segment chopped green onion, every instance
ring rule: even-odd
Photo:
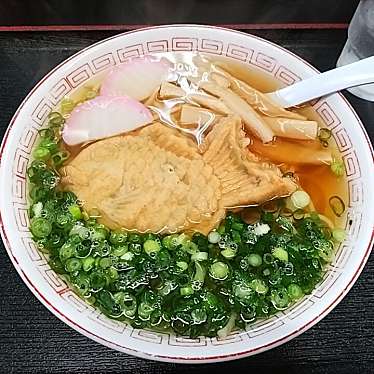
[[[315,242],[317,245],[316,246],[318,250],[318,254],[320,258],[321,258],[328,263],[331,262],[334,256],[334,251],[332,243],[329,241],[321,241],[323,240]]]
[[[76,105],[76,104],[73,100],[68,98],[64,98],[61,102],[61,112],[63,115],[70,114],[72,110],[73,110]]]
[[[177,261],[176,264],[181,270],[182,272],[186,270],[187,270],[188,266],[187,262],[181,261]]]
[[[61,261],[58,257],[51,257],[48,262],[48,263],[51,267],[57,274],[65,274],[65,270],[63,265]]]
[[[135,243],[138,244],[142,242],[142,236],[140,234],[134,233],[130,233],[128,237],[128,241],[131,243]]]
[[[144,249],[142,245],[143,244],[137,243],[130,243],[129,246],[129,252],[130,250],[133,254],[140,255]],[[151,257],[155,257],[156,253],[157,252],[154,252],[150,254]]]
[[[82,266],[82,261],[77,258],[71,258],[67,259],[65,264],[66,270],[70,273],[76,272],[80,270]]]
[[[254,233],[258,236],[262,236],[266,234],[270,231],[270,226],[267,224],[256,224],[255,228],[254,229]]]
[[[84,258],[88,256],[91,252],[91,246],[90,248],[87,244],[86,246],[82,244],[78,244],[76,247],[76,253],[77,257],[82,258]]]
[[[92,272],[90,275],[90,281],[92,288],[94,292],[97,292],[102,289],[105,285],[106,281],[104,277],[101,273],[96,272]]]
[[[237,251],[233,249],[229,248],[227,248],[221,251],[221,255],[227,259],[231,259],[235,257],[237,253]]]
[[[191,241],[186,241],[182,246],[183,249],[188,253],[192,255],[198,252],[199,250],[197,244]]]
[[[90,291],[90,280],[87,274],[83,273],[79,273],[74,279],[73,277],[73,284],[77,290],[78,293],[83,296],[89,295]]]
[[[105,258],[100,258],[99,262],[99,266],[104,269],[109,268],[112,264],[112,262],[110,258],[108,257],[103,257]]]
[[[203,261],[208,259],[208,253],[206,252],[197,252],[191,255],[191,260],[194,261]]]
[[[117,245],[122,245],[126,242],[127,238],[127,233],[123,231],[119,230],[115,231],[113,231],[111,232],[109,240],[112,244]]]
[[[63,262],[72,257],[75,256],[76,252],[75,248],[73,244],[67,242],[60,248],[59,255],[60,258]]]
[[[125,260],[126,261],[131,261],[134,257],[134,253],[130,252],[128,252],[124,253],[121,257],[121,259]]]
[[[270,299],[272,303],[277,310],[282,310],[286,309],[289,305],[290,304],[290,300],[287,292],[285,289],[281,289],[277,290],[273,289],[275,290],[272,290],[270,295]]]
[[[65,121],[65,120],[59,112],[51,112],[48,116],[48,120],[51,125],[56,126],[61,126]]]
[[[120,257],[124,255],[128,250],[128,245],[127,244],[114,248],[113,252],[112,250],[112,255],[116,257]]]
[[[341,160],[336,160],[334,159],[331,164],[330,166],[331,170],[336,176],[340,177],[344,175],[345,173],[345,166],[343,161]]]
[[[37,202],[39,203],[35,203],[32,207],[33,216],[36,218],[42,217],[41,216],[43,208],[43,203],[41,202]]]
[[[243,230],[244,226],[243,224],[238,222],[234,222],[231,226],[232,229],[237,231],[240,232]]]
[[[131,295],[130,293],[124,292],[118,292],[114,294],[113,293],[113,298],[116,303],[120,305],[123,310],[125,316],[129,318],[131,318],[136,314],[137,306],[137,302],[135,296]]]
[[[48,150],[52,153],[56,152],[58,150],[58,146],[55,140],[44,138],[40,141],[38,149],[39,148],[43,148]]]
[[[226,229],[225,228],[225,224],[224,226],[223,224],[219,226],[217,230],[217,232],[221,235],[223,235],[224,234]]]
[[[285,217],[291,217],[293,215],[293,211],[287,207],[282,207],[280,210],[280,216]]]
[[[259,279],[253,279],[250,284],[250,286],[256,293],[261,294],[265,294],[267,293],[269,288],[268,287],[263,280]]]
[[[342,199],[338,196],[332,196],[331,198],[330,196],[329,203],[330,207],[336,216],[341,217],[343,214],[345,210],[345,205]]]
[[[303,292],[300,286],[294,283],[290,283],[287,288],[287,292],[289,296],[292,300],[296,300],[301,298],[303,296]]]
[[[272,222],[273,221],[275,217],[272,213],[268,212],[263,212],[262,216],[261,217],[263,222],[267,224]]]
[[[223,339],[228,336],[235,326],[235,322],[237,317],[236,313],[232,313],[229,319],[224,327],[223,327],[217,331],[217,336],[222,339]]]
[[[342,242],[344,241],[346,237],[346,233],[345,230],[338,228],[336,228],[332,230],[332,235],[333,239],[337,242]]]
[[[71,229],[70,234],[71,235],[77,235],[83,240],[89,239],[91,234],[90,235],[90,230],[85,227],[85,226],[78,224],[77,224]]]
[[[294,211],[292,215],[295,220],[297,221],[302,220],[305,216],[305,212],[301,209],[296,209],[298,210]]]
[[[68,207],[68,209],[74,220],[80,220],[82,217],[82,213],[80,207],[76,204]]]
[[[107,269],[107,275],[111,278],[109,279],[114,280],[118,279],[119,275],[117,270],[113,267],[109,267],[111,268]]]
[[[206,272],[205,267],[203,267],[200,263],[196,262],[195,265],[195,269],[196,269],[194,277],[194,281],[199,281],[197,282],[203,283],[205,279]]]
[[[176,235],[173,239],[173,244],[179,245],[183,245],[182,246],[189,242],[190,242],[190,237],[183,233],[182,234]]]
[[[270,253],[265,253],[263,256],[263,262],[266,264],[272,264],[274,261],[274,256]]]
[[[40,160],[34,160],[31,164],[31,165],[27,170],[28,177],[31,178],[36,174],[40,174],[42,172],[46,171],[47,167],[47,165],[44,161]]]
[[[83,270],[87,272],[94,268],[95,260],[93,257],[88,257],[83,259],[82,260],[82,266]]]
[[[61,151],[52,155],[51,160],[52,158],[52,162],[55,167],[61,166],[64,162],[65,161],[70,157],[70,153],[66,151]]]
[[[38,147],[33,151],[33,155],[35,159],[40,159],[45,160],[49,159],[50,155],[50,151],[46,148],[42,147]]]
[[[158,287],[157,288],[158,294],[162,296],[166,296],[170,294],[173,290],[177,288],[178,286],[176,282],[167,280]]]
[[[280,247],[277,247],[272,249],[272,254],[273,256],[281,261],[286,262],[288,262],[288,252],[284,249]]]
[[[172,242],[173,236],[171,235],[167,236],[165,236],[162,240],[162,244],[165,248],[171,250],[169,249],[173,249],[172,246]]]
[[[261,265],[262,263],[262,259],[260,255],[253,253],[247,257],[247,260],[250,266],[257,267]]]
[[[194,323],[195,325],[204,323],[207,319],[207,314],[204,309],[194,309],[191,313],[192,321],[193,325]]]
[[[300,190],[293,192],[290,198],[291,202],[296,209],[303,209],[307,207],[310,203],[311,200],[309,194],[304,191]]]
[[[44,128],[46,129],[42,129],[38,131],[39,134],[41,138],[45,138],[52,139],[54,138],[54,134],[55,135],[53,130],[49,128]]]
[[[327,128],[320,128],[319,131],[318,135],[318,139],[321,141],[327,141],[331,138],[332,134],[331,130]]]
[[[286,275],[292,275],[294,271],[294,267],[293,263],[289,262],[286,262],[284,265],[283,269],[283,273]]]
[[[218,261],[216,262],[214,262],[210,267],[210,274],[212,278],[219,280],[223,280],[227,278],[228,276],[229,270],[228,265],[222,262]]]
[[[248,305],[246,305],[241,307],[240,317],[243,322],[248,323],[252,322],[255,320],[256,316],[256,311],[254,306]]]
[[[56,225],[59,227],[64,229],[64,228],[68,229],[70,226],[72,219],[70,218],[72,218],[70,214],[66,212],[61,212],[63,213],[59,213],[56,217]]]
[[[145,252],[149,255],[153,254],[159,251],[160,251],[161,248],[158,242],[154,240],[146,240],[143,244],[143,248]]]
[[[110,292],[106,290],[102,290],[102,291],[98,293],[98,301],[101,306],[107,313],[112,314],[116,314],[115,311],[115,303],[113,298]]]
[[[216,231],[211,231],[208,236],[208,241],[213,244],[217,244],[220,241],[221,237],[220,233]]]
[[[50,234],[52,230],[52,226],[50,222],[46,219],[41,217],[37,217],[39,218],[36,218],[31,221],[30,230],[33,235],[38,238],[42,238],[46,237]]]
[[[90,217],[86,211],[83,211],[82,214],[82,219],[85,221],[89,221],[90,219]]]
[[[240,244],[242,239],[241,234],[241,233],[235,230],[232,230],[231,234],[233,241],[233,243],[238,244]]]
[[[91,239],[94,240],[102,240],[106,239],[108,235],[108,231],[104,226],[100,225],[96,225],[93,229],[93,231],[91,234]]]
[[[180,290],[180,294],[183,296],[188,296],[193,294],[194,292],[193,288],[190,286],[184,286],[186,287],[181,287]]]
[[[240,300],[241,301],[245,300],[252,295],[253,295],[253,291],[249,284],[245,281],[242,281],[238,284],[234,284],[233,287],[234,296]]]

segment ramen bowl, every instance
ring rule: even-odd
[[[37,84],[22,103],[11,121],[1,146],[0,193],[0,228],[3,241],[14,266],[25,283],[40,301],[55,315],[77,331],[94,340],[113,349],[139,357],[169,362],[194,363],[225,361],[253,355],[275,347],[288,341],[310,328],[330,312],[344,297],[355,282],[367,260],[373,244],[374,211],[374,196],[371,192],[374,181],[373,150],[360,119],[342,95],[336,94],[313,102],[312,107],[323,126],[329,129],[344,161],[348,194],[346,214],[342,225],[347,233],[346,239],[339,246],[334,260],[328,269],[323,279],[310,295],[306,296],[288,309],[280,312],[268,319],[255,322],[244,331],[236,330],[224,338],[197,337],[193,339],[165,332],[161,333],[133,328],[125,323],[109,319],[92,306],[80,299],[50,267],[44,255],[36,249],[28,229],[28,189],[26,172],[37,136],[48,115],[64,97],[94,78],[131,58],[151,54],[170,52],[199,52],[212,57],[222,56],[233,62],[239,62],[251,68],[255,68],[283,85],[289,85],[318,73],[316,69],[294,54],[270,42],[251,35],[211,26],[173,25],[143,29],[118,35],[97,43],[72,56],[54,69]]]

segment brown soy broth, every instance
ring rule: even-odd
[[[217,58],[211,59],[211,61],[222,67],[235,77],[240,79],[244,81],[256,89],[264,93],[273,91],[284,86],[283,84],[267,74],[252,65],[236,62],[234,62],[227,58],[219,57]]]
[[[249,145],[249,149],[260,156],[268,159],[278,165],[283,172],[293,172],[301,187],[310,195],[316,211],[328,217],[334,223],[339,224],[342,220],[335,216],[329,205],[329,197],[336,195],[341,197],[345,203],[348,195],[346,179],[343,177],[338,178],[331,170],[329,165],[308,165],[297,162],[293,162],[283,163],[278,161],[277,158],[267,157],[259,149],[263,149],[263,147],[256,147],[260,142],[255,140]],[[257,68],[243,63],[232,62],[225,58],[219,58],[218,63],[234,76],[244,81],[261,92],[272,92],[285,86],[273,77]],[[275,139],[274,144],[264,146],[277,148],[279,144],[287,144],[288,158],[292,160],[299,160],[300,156],[295,146],[296,144],[301,145],[307,149],[324,149],[317,141],[291,141],[283,139]],[[305,106],[291,110],[308,118],[307,119],[316,121],[320,127],[326,127],[319,116],[309,104]],[[339,155],[335,142],[331,138],[329,147],[334,155]]]
[[[311,197],[316,210],[321,213],[334,220],[334,216],[328,202],[329,198],[334,195],[344,196],[344,189],[341,188],[340,182],[332,172],[328,166],[308,166],[304,165],[296,170],[297,177],[302,188],[309,193]]]
[[[299,149],[300,145],[306,149],[322,149],[322,146],[316,141],[291,141],[283,139],[275,139],[272,144],[264,145],[254,138],[252,142],[249,146],[249,150],[268,160],[273,162],[279,166],[283,172],[293,172],[300,185],[311,197],[316,211],[323,214],[332,220],[334,224],[339,224],[340,220],[333,213],[329,205],[329,197],[337,195],[346,201],[347,197],[347,185],[344,177],[338,178],[332,173],[329,165],[307,165],[295,161],[300,159]],[[270,92],[282,87],[284,84],[255,67],[247,64],[234,62],[227,58],[221,57],[209,57],[210,61],[222,67],[234,76],[244,81],[261,92]],[[317,121],[320,127],[325,127],[321,119],[311,106],[306,105],[301,108],[293,109],[293,111],[303,115],[310,120]],[[73,93],[70,97],[74,100],[79,102],[84,94],[84,90],[88,87],[99,86],[105,74],[105,72],[87,84]],[[174,62],[183,62],[190,65],[194,55],[188,53],[170,54],[161,54]],[[278,157],[273,157],[268,155],[264,147],[273,147],[280,150],[285,149],[287,153],[287,162],[279,162]],[[74,158],[88,144],[83,146],[65,147],[71,154],[70,160]],[[339,154],[332,139],[329,147],[335,155]]]

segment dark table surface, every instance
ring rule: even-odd
[[[25,286],[13,268],[1,242],[0,244],[0,372],[7,373],[131,373],[202,373],[235,371],[240,372],[301,374],[306,373],[335,374],[374,373],[374,257],[370,258],[360,278],[346,297],[328,316],[311,329],[283,346],[253,357],[233,362],[198,366],[166,364],[142,360],[106,348],[77,333],[55,317],[42,306]],[[100,39],[113,35],[113,31],[22,33],[0,33],[0,137],[4,134],[12,115],[29,90],[54,66],[77,51]],[[333,68],[346,37],[346,30],[264,30],[248,31],[273,41],[295,52],[321,70]],[[374,104],[346,95],[361,117],[373,142],[374,136]]]
[[[103,1],[95,0],[35,0],[31,1],[17,0],[0,1],[0,25],[6,26],[33,25],[65,25],[132,25],[166,23],[212,23],[216,24],[281,23],[344,23],[348,22],[357,6],[359,0],[250,0],[117,0],[107,0]]]

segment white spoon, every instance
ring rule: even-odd
[[[311,77],[279,90],[266,94],[269,98],[280,106],[284,108],[292,107],[329,94],[348,88],[365,84],[374,83],[374,56],[340,67],[331,70]]]

